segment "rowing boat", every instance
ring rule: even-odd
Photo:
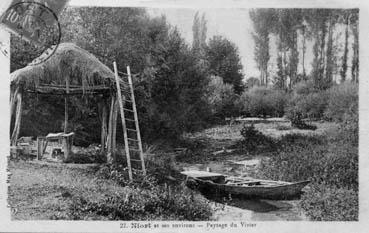
[[[245,198],[279,199],[288,199],[297,197],[301,194],[302,190],[310,181],[290,182],[255,179],[250,177],[241,177],[227,176],[222,174],[202,171],[186,171],[181,173],[187,176],[187,185],[190,187],[196,188],[205,194],[220,195],[228,195],[230,194],[244,197]]]

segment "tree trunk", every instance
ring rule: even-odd
[[[345,34],[344,51],[343,57],[342,60],[342,65],[340,74],[341,76],[341,82],[344,82],[346,79],[347,66],[348,50],[348,38],[349,32],[348,34],[349,26],[349,16],[348,14],[345,21],[346,23]]]
[[[302,62],[303,76],[304,81],[306,78],[305,64],[305,60],[306,46],[306,42],[305,27],[303,27],[303,40],[302,55]]]
[[[352,30],[353,32],[354,37],[353,48],[353,54],[351,71],[352,75],[352,81],[357,83],[358,82],[359,68],[359,44],[358,25],[354,23]]]
[[[333,56],[333,27],[334,27],[332,19],[331,18],[329,22],[328,37],[327,45],[326,60],[326,69],[325,84],[327,85],[326,87],[330,86],[331,82],[332,84],[333,76],[333,64],[334,61]]]

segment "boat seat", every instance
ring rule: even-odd
[[[247,184],[248,186],[259,185],[260,185],[260,181],[245,181],[243,182],[227,182],[228,185],[245,185]]]

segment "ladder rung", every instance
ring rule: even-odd
[[[125,108],[122,108],[126,111],[133,112],[135,111]]]
[[[140,162],[141,162],[141,160],[135,159],[130,159],[131,161]]]
[[[125,119],[125,120],[135,122],[135,120],[134,119],[126,118]]]
[[[126,99],[123,101],[133,103],[133,101],[129,99]]]
[[[133,129],[131,129],[127,128],[127,131],[137,132],[137,130]]]
[[[127,138],[127,140],[138,142],[139,142],[137,139]]]
[[[123,80],[122,78],[120,81],[121,83],[129,85],[129,83],[128,82]]]
[[[137,151],[140,152],[140,150],[138,149],[129,148],[129,150]]]
[[[121,91],[130,95],[131,95],[131,91],[129,90],[130,91],[123,89],[121,89]]]

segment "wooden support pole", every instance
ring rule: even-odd
[[[68,133],[68,98],[66,95],[65,100],[65,112],[64,127],[64,133]]]
[[[101,121],[102,121],[101,124],[101,148],[102,152],[105,152],[106,150],[107,131],[107,117],[108,113],[107,112],[106,102],[104,99],[101,103],[102,106],[101,107],[102,112]]]
[[[113,150],[113,142],[112,144],[113,138],[113,129],[116,128],[116,124],[114,122],[114,116],[116,111],[115,110],[116,100],[115,96],[112,96],[111,99],[110,110],[108,127],[107,144],[107,161],[108,163],[112,163],[114,159],[114,155],[115,147]]]
[[[13,117],[16,101],[17,95],[19,91],[19,88],[17,88],[14,93],[11,94],[10,103],[11,111],[10,109],[11,117],[12,119],[12,115]]]
[[[68,133],[68,109],[69,95],[68,97],[69,91],[69,77],[67,77],[66,80],[66,91],[67,95],[65,97],[65,116],[64,129],[64,133]]]
[[[41,160],[42,144],[41,146],[42,141],[38,136],[37,138],[37,145],[36,143],[37,147],[37,160]]]
[[[17,96],[14,98],[17,98],[17,102],[16,115],[14,127],[13,132],[11,138],[11,145],[14,146],[16,145],[17,139],[18,139],[21,125],[22,106],[22,95],[21,93],[17,93]]]

